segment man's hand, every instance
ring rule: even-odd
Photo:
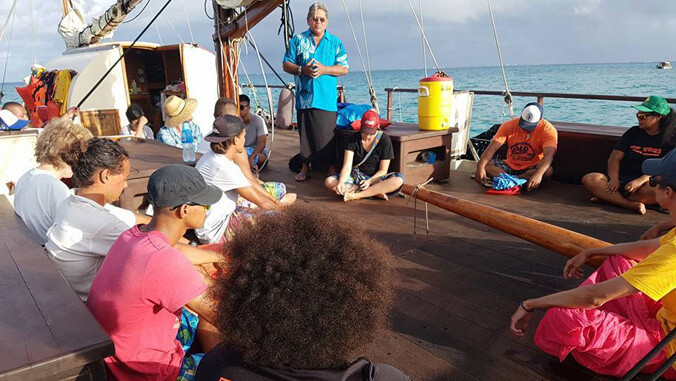
[[[250,168],[253,170],[255,166],[254,162],[255,158],[255,156],[254,155],[250,155],[248,158]]]
[[[314,59],[309,63],[311,64],[312,72],[311,76],[312,78],[316,78],[322,75],[326,74],[326,66],[325,66],[318,61]]]
[[[630,193],[632,193],[639,189],[644,183],[645,182],[640,179],[640,177],[629,182],[625,185],[625,190]]]
[[[570,279],[574,278],[578,279],[583,276],[583,272],[582,268],[585,264],[589,258],[588,250],[584,250],[572,258],[568,260],[564,268],[563,273],[564,279]]]
[[[314,60],[312,60],[305,65],[301,66],[301,74],[304,75],[308,76],[312,78],[316,78],[314,76],[314,70],[313,68],[314,64]]]
[[[606,189],[607,193],[613,194],[614,193],[618,190],[619,186],[619,180],[617,179],[610,178],[606,186]]]
[[[523,308],[520,305],[512,316],[510,320],[510,329],[513,334],[518,337],[525,337],[525,333],[526,333],[532,318],[532,312],[528,312]]]
[[[540,174],[535,174],[531,176],[531,177],[527,182],[527,190],[530,191],[536,189],[540,184],[542,180],[542,175]]]
[[[369,188],[370,184],[370,181],[368,180],[362,180],[359,184],[359,188],[362,192],[363,191]]]
[[[475,180],[478,184],[483,186],[485,184],[486,180],[486,176],[487,176],[485,168],[482,168],[478,166],[477,167],[475,174]]]
[[[336,191],[339,195],[345,195],[345,193],[347,193],[349,189],[349,185],[346,183],[342,183],[337,186]]]

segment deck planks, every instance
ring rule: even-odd
[[[288,169],[288,159],[298,151],[297,133],[277,130],[269,166],[261,175],[264,180],[286,182],[288,191],[298,193],[298,202],[345,215],[364,226],[367,232],[390,247],[394,256],[397,281],[396,298],[389,331],[380,336],[366,355],[377,361],[385,362],[400,368],[417,380],[607,380],[580,367],[572,361],[561,362],[539,350],[533,342],[535,326],[544,313],[536,313],[527,339],[513,337],[508,329],[509,319],[521,300],[577,286],[581,281],[563,281],[561,274],[567,258],[489,227],[430,205],[428,209],[430,229],[429,238],[425,232],[424,202],[418,202],[417,236],[413,234],[414,201],[394,196],[390,201],[368,200],[345,203],[338,197],[330,194],[323,187],[324,175],[315,171],[306,182],[297,183]],[[556,183],[544,184],[541,190],[518,196],[490,196],[466,174],[452,171],[447,184],[428,184],[428,188],[533,218],[611,242],[631,241],[655,223],[665,220],[669,217],[651,210],[643,217],[615,207],[588,203],[588,196],[580,186]]]

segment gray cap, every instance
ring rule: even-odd
[[[207,185],[204,179],[197,169],[186,165],[178,164],[174,164],[165,166],[157,170],[150,176],[147,188],[149,201],[156,208],[181,206],[180,205],[191,203],[202,205],[213,205],[221,199],[223,192],[218,188],[212,185]]]
[[[228,115],[224,115],[216,118],[213,124],[213,129],[211,133],[203,139],[207,141],[217,143],[227,140],[240,134],[245,127],[242,119],[236,116]]]

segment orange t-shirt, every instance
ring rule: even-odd
[[[503,144],[506,142],[508,147],[507,159],[505,161],[508,166],[515,170],[522,170],[530,168],[536,165],[544,156],[543,151],[545,147],[557,147],[558,135],[556,130],[552,124],[543,119],[539,123],[536,128],[529,132],[518,126],[519,118],[515,118],[501,125],[493,139],[493,141]]]

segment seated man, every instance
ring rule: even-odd
[[[369,237],[348,218],[325,210],[294,205],[278,213],[261,215],[254,224],[246,224],[235,237],[228,255],[228,271],[216,279],[214,287],[216,325],[224,334],[224,341],[205,355],[197,371],[196,381],[333,380],[409,381],[409,377],[394,367],[360,357],[388,324],[387,319],[393,294],[391,254],[387,247]]]
[[[325,183],[326,188],[335,193],[343,196],[344,201],[354,200],[376,196],[387,200],[389,196],[397,194],[405,181],[404,175],[397,172],[388,172],[390,163],[394,156],[394,152],[390,137],[379,130],[379,114],[374,110],[369,110],[362,115],[360,132],[350,136],[344,154],[343,166],[339,175],[332,175],[326,178]]]
[[[135,226],[122,234],[111,248],[93,283],[87,305],[115,344],[115,355],[105,359],[108,370],[118,380],[144,379],[149,380],[192,380],[202,354],[185,355],[194,339],[195,331],[200,335],[212,335],[216,332],[208,322],[214,320],[213,310],[205,298],[207,286],[201,274],[175,246],[187,230],[200,227],[204,221],[207,209],[221,198],[222,192],[216,187],[208,186],[194,168],[183,165],[169,165],[154,172],[148,181],[148,197],[154,208],[153,218],[148,224]],[[202,350],[207,351],[220,340],[200,340]]]
[[[40,244],[44,245],[47,241],[47,231],[54,222],[56,211],[62,202],[70,196],[71,192],[61,179],[70,178],[73,174],[72,168],[76,165],[79,155],[87,146],[87,142],[92,136],[89,130],[65,118],[53,118],[45,127],[42,133],[38,136],[35,149],[35,156],[39,165],[21,176],[17,182],[14,200],[14,210],[22,219],[30,231],[36,235]]]
[[[268,132],[266,124],[263,118],[251,112],[250,98],[244,94],[240,94],[239,99],[240,116],[244,122],[247,133],[246,136],[245,147],[249,162],[249,165],[252,170],[262,169],[262,166],[266,161],[270,151],[266,145]]]
[[[527,179],[526,190],[536,189],[544,179],[551,178],[553,170],[551,165],[556,152],[558,135],[556,129],[546,120],[542,118],[543,108],[539,103],[533,102],[526,105],[523,110],[520,118],[515,118],[502,124],[491,143],[482,154],[475,173],[475,180],[482,185],[486,184],[487,176],[491,178],[496,177],[505,172],[523,179]],[[508,147],[506,160],[495,159],[494,155],[506,142]]]
[[[246,130],[241,119],[237,117],[228,115],[216,118],[213,132],[204,139],[210,143],[211,150],[201,157],[196,166],[208,184],[217,186],[224,193],[224,197],[209,210],[203,227],[196,230],[196,234],[202,244],[223,242],[231,239],[233,231],[243,218],[251,218],[251,209],[255,207],[264,210],[276,209],[280,205],[295,202],[295,194],[287,194],[285,185],[281,183],[264,183],[260,186],[253,186],[245,176],[240,168],[233,161],[235,155],[243,153]]]
[[[569,260],[564,269],[564,278],[581,277],[583,266],[590,256],[609,257],[579,288],[523,301],[511,318],[511,331],[518,336],[524,336],[534,309],[549,308],[539,325],[535,338],[536,344],[546,352],[558,357],[561,361],[571,353],[577,362],[595,372],[615,376],[623,375],[664,338],[676,325],[676,230],[672,230],[665,237],[586,250]],[[676,222],[676,152],[672,151],[662,159],[648,159],[642,164],[643,173],[650,176],[649,183],[654,189],[660,206],[670,211],[672,223]],[[642,369],[646,372],[653,372],[669,357],[676,352],[676,342],[673,341]],[[666,379],[676,379],[676,370],[671,366],[664,375]]]
[[[22,104],[15,102],[7,102],[2,106],[2,110],[8,110],[20,120],[29,120],[28,115],[28,113],[26,109]]]
[[[126,116],[129,122],[129,124],[121,128],[121,135],[134,136],[140,138],[153,140],[154,136],[152,128],[148,124],[148,120],[145,116],[143,109],[139,105],[132,103],[128,108],[126,112]]]

